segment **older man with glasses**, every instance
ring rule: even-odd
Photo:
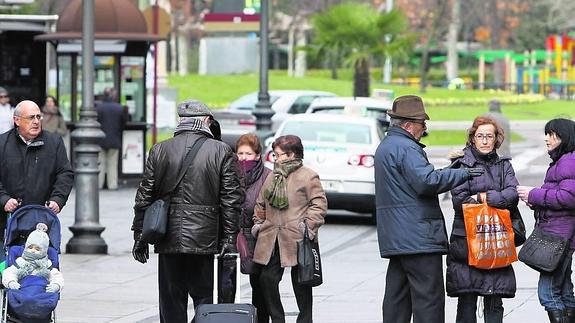
[[[2,166],[0,170],[0,204],[5,212],[14,212],[19,206],[34,204],[45,205],[53,211],[58,214],[66,203],[73,184],[73,174],[62,138],[58,135],[48,132],[43,132],[41,122],[43,116],[37,104],[27,100],[19,103],[14,110],[13,121],[15,128],[0,135],[0,162]],[[0,220],[0,232],[4,232],[3,228],[6,224],[6,216],[2,216]]]
[[[0,134],[1,134],[13,128],[13,121],[12,119],[14,107],[11,106],[10,101],[9,95],[8,91],[4,88],[0,86]]]

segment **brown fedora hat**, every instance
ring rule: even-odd
[[[421,97],[413,95],[404,95],[406,96],[401,96],[395,99],[393,103],[392,110],[387,113],[393,118],[405,119],[420,120],[430,120],[429,116],[425,113],[424,105]]]

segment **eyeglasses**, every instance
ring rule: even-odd
[[[476,134],[474,137],[476,140],[481,141],[485,140],[489,141],[493,141],[495,138],[496,137],[492,134]]]
[[[23,116],[17,115],[15,116],[29,121],[34,121],[32,120],[37,119],[39,121],[43,120],[43,117],[45,117],[41,114],[37,114],[35,115]]]
[[[426,124],[425,120],[410,120],[410,122],[422,125],[422,126],[426,126]]]
[[[286,152],[282,153],[278,153],[280,154],[272,153],[272,158],[275,160],[279,159],[282,155],[286,155],[289,153],[285,153]]]

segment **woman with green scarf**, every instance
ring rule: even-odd
[[[312,323],[312,287],[300,285],[298,281],[297,258],[297,242],[302,240],[307,225],[309,239],[314,239],[317,235],[319,227],[323,224],[327,209],[327,201],[319,177],[316,172],[303,165],[303,146],[300,138],[293,135],[285,135],[277,138],[272,145],[273,155],[275,160],[273,174],[268,176],[261,189],[254,212],[254,225],[252,229],[252,235],[257,238],[253,261],[260,266],[260,285],[265,302],[273,323],[285,323],[285,315],[279,292],[279,283],[283,277],[284,268],[291,267],[291,276],[292,284],[299,310],[297,323]]]

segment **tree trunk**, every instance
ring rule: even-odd
[[[287,68],[288,76],[293,76],[294,74],[294,68],[293,63],[294,57],[293,59],[294,53],[293,55],[294,49],[294,38],[295,28],[294,26],[290,26],[288,33],[288,39]]]
[[[296,45],[298,49],[296,51],[294,77],[304,77],[306,69],[307,64],[306,57],[306,51],[299,49],[307,45],[306,35],[304,30],[302,28],[298,28],[297,32],[295,33],[296,37]]]
[[[331,79],[338,79],[338,74],[337,70],[338,66],[338,53],[336,49],[333,49],[329,51],[329,62],[331,73]]]
[[[423,48],[422,47],[422,52],[420,70],[420,93],[425,93],[426,91],[426,84],[427,80],[426,80],[428,69],[429,71],[428,64],[429,66],[428,61],[430,41],[427,41]]]
[[[364,58],[357,60],[354,64],[354,97],[369,97],[370,93],[370,83],[369,64],[368,60]]]
[[[457,49],[458,31],[460,24],[460,0],[454,0],[452,10],[451,21],[449,26],[448,39],[447,67],[447,80],[448,82],[454,78],[458,77],[458,56]]]

